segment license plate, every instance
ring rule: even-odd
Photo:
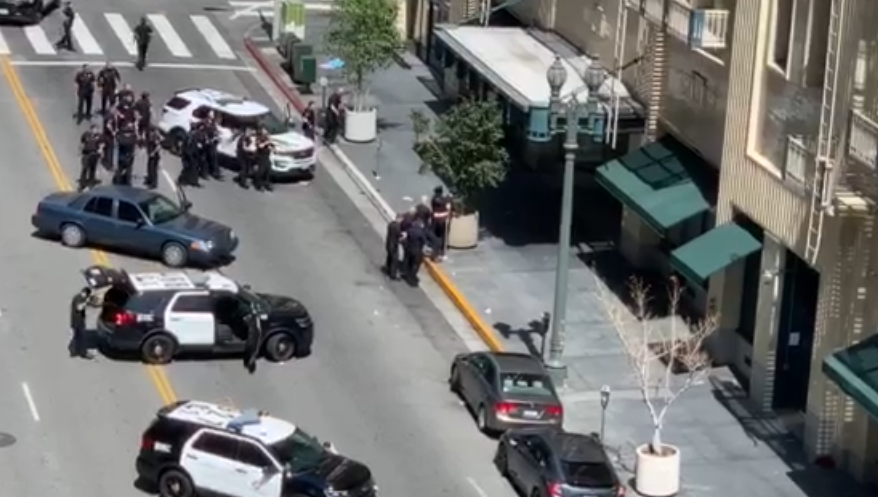
[[[524,410],[523,414],[525,418],[531,418],[531,419],[540,417],[539,416],[539,412],[534,410]]]

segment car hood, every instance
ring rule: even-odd
[[[161,227],[175,231],[198,240],[220,242],[231,237],[231,229],[223,224],[203,218],[193,214],[185,213],[176,218],[161,224]]]
[[[267,312],[274,314],[293,315],[295,316],[302,315],[307,313],[303,305],[297,300],[287,296],[277,295],[273,294],[257,293],[257,294],[265,303],[268,307]]]
[[[314,147],[314,142],[298,132],[291,131],[286,133],[276,134],[271,136],[272,143],[274,144],[278,152],[301,150]]]
[[[365,485],[373,485],[371,472],[368,467],[361,463],[343,456],[327,453],[318,466],[312,472],[324,480],[332,489],[340,491],[348,491],[357,489]]]

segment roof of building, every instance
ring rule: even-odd
[[[209,106],[237,116],[259,116],[270,112],[269,108],[262,104],[242,96],[219,90],[203,88],[195,88],[178,91],[175,95],[194,102],[202,103]]]
[[[239,285],[233,280],[216,272],[189,273],[180,271],[154,272],[128,273],[128,279],[132,287],[138,292],[174,290],[221,290],[235,292],[239,291]]]
[[[182,401],[172,409],[164,414],[165,418],[197,424],[221,430],[237,433],[258,439],[267,444],[275,443],[288,437],[296,430],[296,425],[287,421],[271,416],[264,412],[249,409],[241,410],[234,407],[196,400]]]

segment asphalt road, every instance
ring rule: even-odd
[[[5,82],[0,87],[7,112],[0,119],[0,146],[19,161],[0,167],[0,261],[4,266],[0,287],[0,334],[12,335],[0,351],[1,429],[18,437],[16,445],[0,449],[0,481],[6,483],[3,494],[23,495],[45,490],[57,495],[118,497],[140,493],[131,487],[133,459],[141,429],[165,397],[229,400],[242,407],[259,407],[290,419],[372,466],[384,495],[501,497],[512,493],[491,465],[494,443],[482,437],[445,384],[451,352],[464,349],[428,302],[407,288],[387,287],[377,267],[380,240],[325,173],[310,185],[281,186],[272,194],[243,191],[229,181],[189,192],[197,212],[230,224],[243,241],[238,260],[225,272],[260,289],[298,296],[308,305],[317,323],[315,351],[310,358],[283,365],[262,364],[255,375],[247,375],[240,360],[179,362],[165,368],[173,390],[160,396],[144,366],[106,359],[89,364],[66,358],[65,333],[69,295],[81,286],[77,269],[92,262],[87,250],[75,251],[31,238],[28,216],[38,198],[56,186]],[[77,141],[81,130],[72,123],[71,67],[17,67],[17,72],[54,152],[69,179],[75,177]],[[122,77],[161,100],[180,88],[203,85],[270,100],[255,78],[246,72],[229,72],[156,69],[141,73],[124,73]],[[112,263],[134,270],[156,269],[157,265],[112,254]],[[27,381],[41,420],[33,420],[20,383]],[[179,165],[172,158],[164,164],[175,174]]]

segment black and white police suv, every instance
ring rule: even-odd
[[[313,338],[313,321],[304,305],[290,297],[254,292],[248,287],[218,273],[156,272],[137,273],[100,266],[93,266],[82,271],[88,286],[103,294],[97,328],[104,346],[111,351],[138,352],[144,362],[155,364],[169,363],[177,354],[184,352],[227,354],[256,354],[278,363],[310,354]]]
[[[189,400],[175,403],[160,409],[155,420],[142,436],[141,447],[136,463],[139,483],[158,491],[160,497],[189,497],[209,495],[220,495],[226,497],[376,497],[377,491],[370,469],[363,464],[338,454],[331,443],[323,443],[294,424],[258,411],[241,411],[227,406],[199,401]]]

